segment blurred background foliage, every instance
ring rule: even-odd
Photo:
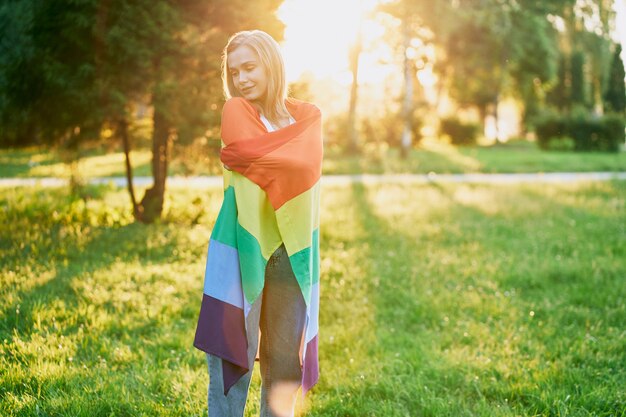
[[[132,185],[131,151],[147,151],[152,153],[151,171],[156,184],[139,203],[132,198],[137,217],[148,219],[161,213],[166,178],[172,162],[184,174],[198,173],[197,166],[219,166],[219,120],[224,99],[220,77],[221,51],[230,35],[239,30],[258,28],[266,31],[286,46],[301,22],[312,21],[318,32],[303,28],[304,36],[320,40],[285,49],[285,61],[312,67],[289,79],[292,96],[319,104],[325,117],[324,138],[329,154],[360,158],[384,159],[395,149],[404,161],[427,138],[456,146],[493,145],[513,139],[534,141],[542,150],[616,152],[623,149],[626,100],[623,54],[619,39],[619,5],[612,0],[556,0],[548,2],[520,2],[513,0],[356,0],[310,4],[299,0],[134,1],[104,0],[25,0],[0,4],[0,148],[34,147],[55,151],[57,158],[74,168],[81,157],[96,152],[126,152],[127,176]],[[344,72],[327,78],[312,65],[335,65],[341,60]],[[346,45],[340,56],[332,55],[323,37],[329,33],[332,41]],[[386,76],[373,77],[385,65]]]
[[[282,0],[122,2],[114,0],[46,1],[4,2],[0,7],[0,146],[59,145],[77,151],[94,142],[107,142],[113,148],[119,140],[120,122],[128,123],[135,147],[149,147],[156,129],[180,146],[200,144],[219,148],[219,119],[223,97],[220,78],[220,53],[229,35],[241,29],[261,28],[282,42],[286,23],[277,16]],[[446,122],[439,132],[456,143],[472,143],[485,134],[486,123],[495,119],[495,139],[506,140],[506,132],[497,132],[500,105],[507,99],[513,99],[521,116],[519,135],[536,132],[539,125],[573,117],[580,122],[590,118],[603,125],[606,112],[623,117],[626,103],[621,45],[615,40],[616,18],[613,0],[557,0],[543,3],[506,0],[391,0],[370,3],[360,19],[381,24],[387,30],[374,38],[357,35],[345,60],[357,58],[355,70],[368,71],[357,55],[382,42],[394,52],[398,67],[396,79],[413,79],[385,98],[385,114],[363,112],[351,118],[347,99],[343,111],[329,113],[326,140],[343,148],[350,145],[349,129],[355,129],[362,143],[382,140],[392,147],[401,146],[402,128],[407,121],[415,143],[419,143],[424,120],[449,118],[459,110],[470,110],[462,136]],[[303,77],[292,82],[291,94],[305,100],[320,100],[315,79]],[[425,88],[435,86],[437,93],[434,101],[425,99]],[[613,150],[624,141],[618,134],[609,150]],[[590,141],[574,149],[594,149]],[[556,138],[572,135],[563,129]],[[452,104],[445,107],[442,114],[441,100]]]

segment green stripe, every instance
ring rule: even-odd
[[[237,210],[234,187],[230,186],[224,191],[224,200],[210,238],[237,249],[238,246],[237,241],[237,232],[236,228],[237,222]]]
[[[237,236],[239,260],[242,277],[242,283],[243,291],[247,301],[252,304],[262,292],[264,284],[264,276],[267,260],[263,258],[260,246],[256,238],[245,229],[237,222]]]
[[[237,222],[237,212],[235,192],[233,186],[229,186],[224,192],[224,200],[211,235],[211,238],[238,250],[240,267],[242,275],[242,284],[244,295],[251,305],[262,292],[264,284],[264,277],[267,261],[263,256],[258,240]],[[290,256],[290,262],[304,298],[308,306],[310,302],[311,286],[319,282],[320,269],[319,240],[319,227],[312,232],[312,245]]]
[[[290,261],[295,275],[303,295],[304,299],[308,307],[310,303],[311,288],[315,283],[319,282],[319,228],[313,231],[312,240],[312,246],[304,249],[290,256]]]

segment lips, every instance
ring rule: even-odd
[[[251,87],[243,88],[242,87],[241,92],[245,94],[251,92],[254,87],[252,85]]]

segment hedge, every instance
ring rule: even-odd
[[[563,138],[572,138],[575,151],[595,151],[618,152],[625,139],[625,119],[619,115],[613,114],[597,117],[586,115],[571,116],[555,114],[547,114],[538,120],[534,128],[540,148],[548,150],[556,148],[550,143]]]
[[[473,123],[464,123],[455,117],[441,118],[440,125],[440,133],[449,136],[452,144],[459,145],[470,145],[475,144],[480,130],[480,125]]]

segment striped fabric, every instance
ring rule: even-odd
[[[302,396],[318,381],[319,249],[319,211],[321,167],[323,152],[321,133],[321,112],[314,105],[290,98],[285,103],[296,123],[269,133],[257,111],[246,99],[235,97],[225,103],[222,114],[221,134],[224,145],[220,159],[230,170],[224,170],[224,200],[209,241],[204,283],[204,292],[194,342],[196,348],[222,358],[225,394],[248,370],[247,351],[247,332],[259,329],[247,329],[245,319],[253,304],[262,293],[265,269],[268,259],[280,245],[284,244],[307,307],[307,317],[299,351],[302,370]]]

